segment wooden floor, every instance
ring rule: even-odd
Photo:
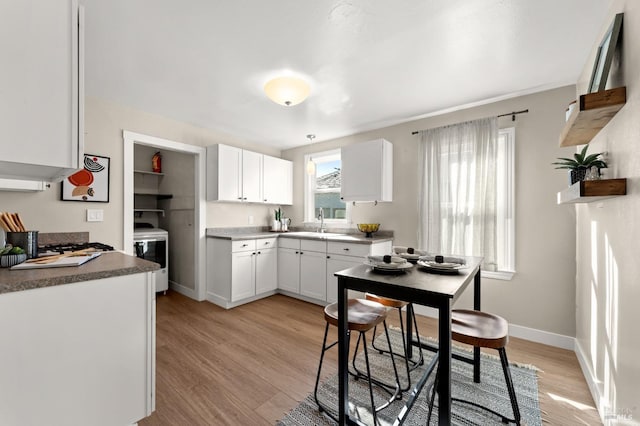
[[[159,295],[157,301],[157,351],[156,410],[153,415],[141,421],[139,425],[272,425],[313,390],[324,329],[322,307],[280,295],[274,296],[226,311],[208,302],[196,302],[170,290],[166,296]],[[539,392],[543,422],[552,425],[594,425],[601,424],[575,355],[570,351],[512,338],[507,349],[510,362],[530,363],[542,370],[539,374]],[[436,336],[436,324],[434,319],[419,317],[420,335]],[[323,376],[335,373],[337,360],[335,351],[329,351]]]

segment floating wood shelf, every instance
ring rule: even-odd
[[[593,138],[616,114],[626,102],[626,86],[613,89],[582,95],[578,99],[577,106],[570,116],[560,136],[560,147],[580,145],[589,143]]]
[[[136,214],[143,215],[141,214],[145,212],[156,213],[161,214],[164,218],[165,214],[164,210],[160,209],[134,209],[134,214]]]
[[[620,179],[610,179],[586,181],[579,181],[557,194],[557,204],[578,203],[587,203],[601,200],[617,196],[626,195],[626,178]]]

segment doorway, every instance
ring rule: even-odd
[[[124,130],[123,134],[124,148],[124,194],[123,231],[125,252],[134,256],[134,223],[150,223],[154,226],[166,228],[169,232],[169,284],[170,288],[193,299],[200,301],[205,300],[206,232],[205,168],[206,164],[206,152],[205,148],[132,132]],[[157,179],[150,183],[157,187],[162,197],[145,197],[141,200],[134,189],[140,182],[136,182],[135,174],[139,178],[147,176],[146,169],[151,170],[151,155],[146,155],[158,151],[164,154],[163,168],[167,173],[153,174],[147,178],[147,189],[150,180]],[[144,209],[136,209],[136,203],[148,203]],[[148,157],[149,168],[142,165],[145,161],[139,157]]]

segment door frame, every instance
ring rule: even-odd
[[[133,255],[133,234],[134,220],[133,216],[134,202],[133,188],[134,180],[134,145],[138,144],[166,150],[195,155],[195,185],[194,192],[195,196],[194,217],[195,222],[194,231],[194,250],[195,290],[176,285],[172,289],[193,299],[200,301],[205,300],[206,284],[206,148],[198,146],[191,145],[134,132],[123,130],[124,153],[123,170],[124,193],[123,208],[123,235],[124,249],[127,254]]]

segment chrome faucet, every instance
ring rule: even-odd
[[[318,232],[322,233],[325,232],[324,225],[324,212],[322,208],[321,207],[320,212],[317,218],[320,220],[320,226],[317,231]]]

